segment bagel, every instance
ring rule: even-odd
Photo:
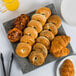
[[[60,17],[56,15],[53,15],[49,17],[48,22],[50,22],[56,25],[57,29],[58,28],[60,27],[62,22],[61,23],[61,18]]]
[[[38,66],[42,65],[44,63],[45,59],[42,53],[38,51],[32,51],[30,55],[29,56],[29,60],[33,65]]]
[[[23,35],[25,36],[21,37],[20,42],[26,43],[32,45],[36,42],[35,41],[32,37],[28,35]]]
[[[51,23],[48,23],[44,25],[44,30],[48,30],[51,31],[55,36],[58,32],[57,27],[56,28],[55,24]]]
[[[43,36],[47,38],[51,41],[54,39],[54,35],[51,31],[45,30],[43,30],[40,34],[40,36]]]
[[[51,14],[51,10],[49,8],[45,7],[40,7],[42,8],[37,9],[36,14],[41,14],[45,16],[47,20]]]
[[[16,54],[20,57],[26,57],[30,54],[31,50],[31,46],[29,44],[25,43],[19,43],[16,48]]]
[[[36,29],[39,34],[42,30],[42,25],[39,21],[33,20],[31,20],[28,24],[27,26],[30,27],[32,27]]]
[[[44,45],[40,43],[36,43],[35,45],[34,43],[33,50],[36,51],[40,51],[46,59],[48,53],[47,49]]]
[[[26,29],[25,27],[24,34],[24,35],[28,35],[32,37],[33,39],[37,38],[38,34],[36,30],[32,27],[27,27]]]
[[[41,43],[46,46],[47,49],[51,48],[50,47],[50,42],[46,37],[42,36],[41,36],[37,38],[36,41],[37,43]]]
[[[43,25],[46,23],[46,17],[40,14],[34,14],[31,19],[33,20],[37,20],[38,21]]]

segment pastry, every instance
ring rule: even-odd
[[[58,29],[61,25],[61,21],[60,17],[56,15],[53,15],[49,17],[48,22],[55,24]]]
[[[31,46],[29,44],[25,43],[19,43],[16,48],[16,54],[20,57],[26,57],[30,54],[31,50]]]
[[[40,43],[36,43],[35,45],[34,43],[33,50],[36,51],[40,51],[46,59],[48,53],[47,49],[44,45]]]
[[[75,73],[74,66],[71,60],[67,59],[68,60],[65,60],[60,69],[60,72],[61,76],[75,76]]]
[[[60,57],[67,56],[70,52],[68,48],[62,48],[64,49],[54,52],[53,51],[53,56],[57,58],[58,57]]]
[[[66,47],[70,41],[70,37],[66,35],[61,35],[61,36],[60,40],[58,39],[60,37],[56,36],[59,37],[55,39],[59,40],[59,42],[62,42],[60,44],[64,47]]]
[[[33,20],[37,20],[38,21],[43,25],[46,23],[46,17],[40,14],[34,14],[31,19]]]
[[[22,14],[18,17],[17,17],[14,23],[15,28],[18,28],[19,30],[23,30],[28,22],[29,22],[29,18],[26,14]]]
[[[21,37],[20,42],[26,43],[32,45],[36,42],[35,41],[32,37],[28,35],[23,35],[25,36]]]
[[[42,53],[38,51],[32,51],[30,55],[29,56],[29,61],[34,65],[39,66],[43,64],[45,60],[45,59]]]
[[[51,10],[49,8],[45,7],[40,7],[42,8],[37,9],[36,13],[39,14],[41,14],[45,16],[47,20],[51,14]]]
[[[24,34],[24,35],[28,35],[32,37],[33,39],[37,38],[38,34],[36,30],[37,29],[35,29],[32,27],[27,27],[26,29],[25,27]]]
[[[8,32],[7,36],[10,41],[11,42],[15,42],[19,41],[22,36],[22,31],[16,28],[14,28],[9,31]]]
[[[33,20],[31,20],[28,24],[27,26],[30,27],[32,27],[37,30],[38,34],[39,33],[42,31],[42,25],[39,21]]]
[[[65,35],[61,35],[63,36],[56,36],[52,42],[50,50],[51,55],[52,54],[61,50],[67,46],[70,41],[70,37]]]
[[[40,36],[43,36],[49,39],[50,41],[54,39],[54,35],[51,31],[45,30],[43,30],[40,34]]]
[[[70,37],[68,36],[63,35],[60,37],[64,40],[65,44],[64,47],[67,46],[70,41]]]
[[[50,47],[50,42],[46,37],[42,36],[41,36],[36,39],[36,43],[41,43],[46,46],[47,49],[51,48]]]
[[[51,23],[48,23],[44,25],[44,30],[48,30],[51,31],[55,36],[58,32],[57,27],[56,28],[55,24]]]

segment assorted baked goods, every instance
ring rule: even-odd
[[[7,35],[9,40],[11,41],[9,42],[15,42],[19,41],[22,35],[22,32],[26,25],[29,21],[29,17],[25,14],[21,14],[20,16],[16,18],[13,24],[13,28],[9,30]]]
[[[48,54],[48,50],[47,49],[49,49],[50,46],[50,41],[49,40],[52,40],[54,38],[54,35],[52,34],[53,33],[47,30],[43,30],[40,28],[40,26],[39,26],[41,24],[43,29],[44,24],[45,24],[47,19],[48,19],[48,17],[51,15],[51,10],[49,10],[49,8],[45,7],[40,8],[36,11],[36,14],[33,15],[31,19],[33,19],[31,20],[33,23],[32,23],[32,25],[31,25],[31,23],[30,24],[28,23],[28,26],[30,26],[30,25],[32,26],[35,27],[36,30],[37,30],[38,33],[40,33],[40,37],[39,37],[36,39],[36,43],[33,45],[33,51],[31,52],[29,59],[31,63],[32,63],[33,65],[37,65],[38,66],[42,65],[44,63],[45,59],[47,57]],[[33,64],[32,59],[30,58],[32,54],[32,52],[36,53],[36,51],[40,52],[43,56],[44,57],[44,61],[40,62],[40,59],[39,60],[37,59],[38,62],[40,63],[36,64],[35,62]],[[38,21],[39,22],[38,27],[37,24],[36,24],[37,22],[36,21]],[[34,22],[36,22],[35,24]],[[35,20],[37,20],[35,21]],[[33,20],[33,21],[32,21]],[[40,29],[40,30],[39,30]],[[47,43],[48,42],[48,43]],[[34,55],[33,56],[34,56]]]
[[[68,45],[68,44],[70,40],[70,37],[64,35],[60,36],[54,36],[57,35],[58,31],[58,29],[61,25],[61,20],[59,16],[55,15],[51,15],[51,10],[48,8],[46,7],[42,7],[37,10],[36,11],[34,15],[32,15],[31,19],[29,22],[29,17],[27,15],[23,14],[21,16],[17,17],[14,23],[14,28],[12,29],[8,32],[8,39],[12,42],[16,42],[20,40],[20,43],[17,45],[16,50],[16,54],[20,57],[25,58],[23,57],[28,57],[30,62],[34,65],[39,66],[43,64],[44,63],[46,58],[48,54],[48,50],[49,50],[50,54],[54,56],[55,57],[62,57],[68,55],[69,53],[70,52],[68,48],[65,47]],[[27,23],[27,27],[25,29],[25,27]],[[22,33],[23,31],[23,35]]]
[[[48,10],[49,8],[47,8],[45,7],[46,9],[43,9],[46,10],[46,14],[48,12],[50,13],[47,15],[47,18],[45,17],[46,16],[39,13],[35,13],[31,18],[30,22],[27,24],[27,27],[24,29],[24,34],[23,37],[21,37],[21,39],[20,39],[20,43],[17,45],[17,48],[16,48],[16,53],[18,56],[20,56],[20,57],[27,57],[30,54],[30,52],[27,52],[26,46],[25,48],[24,47],[21,47],[21,49],[23,48],[23,50],[21,51],[21,50],[20,51],[18,46],[19,46],[19,44],[21,43],[21,44],[24,43],[24,44],[27,44],[30,45],[32,47],[35,42],[35,39],[38,37],[38,33],[40,33],[42,31],[43,25],[45,24],[48,17],[51,15],[51,11],[49,12],[49,10]],[[44,58],[46,58],[47,55],[49,53],[47,52],[47,48],[43,44],[39,43],[34,45],[33,49],[34,51],[38,51],[41,52],[41,54],[43,54]],[[50,42],[45,38],[47,41]],[[21,56],[23,54],[23,56]],[[40,46],[39,45],[40,44]],[[23,51],[24,50],[24,52]],[[27,53],[25,54],[25,53]],[[44,7],[43,8],[44,8]],[[27,47],[28,48],[28,47]],[[18,50],[19,50],[19,51]],[[20,53],[21,53],[21,54]],[[23,53],[24,53],[24,54]],[[39,65],[39,64],[38,64]]]
[[[60,75],[63,76],[75,76],[75,73],[74,66],[71,60],[67,59],[68,60],[65,60],[60,69]]]

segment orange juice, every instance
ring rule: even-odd
[[[18,9],[19,5],[19,1],[17,0],[3,0],[4,3],[6,8],[11,11],[16,11],[14,10]]]

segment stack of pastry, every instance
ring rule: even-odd
[[[49,8],[45,7],[42,7],[37,10],[36,11],[36,12],[31,18],[30,22],[28,23],[26,28],[24,29],[24,35],[21,37],[20,42],[17,46],[16,49],[16,54],[20,57],[28,57],[29,55],[29,61],[34,65],[39,66],[43,64],[48,54],[48,49],[52,55],[56,57],[61,57],[67,55],[69,52],[68,51],[69,51],[66,47],[70,40],[68,36],[58,36],[58,38],[54,36],[58,33],[58,29],[61,25],[61,20],[59,16],[55,15],[52,15],[51,17],[51,10]],[[19,28],[18,27],[20,26],[16,24],[18,23],[15,23],[16,27],[17,28],[19,29],[19,30],[23,30],[22,26],[21,28]],[[63,54],[65,50],[65,53],[64,55],[61,55],[62,52]],[[50,47],[51,44],[51,49]],[[18,18],[17,20],[19,20]],[[47,20],[47,24],[46,22]],[[36,40],[36,44],[35,42]],[[52,45],[51,43],[52,41]],[[32,53],[31,51],[32,49]],[[67,54],[66,52],[67,52],[68,52]],[[57,48],[58,47],[60,48]]]
[[[15,42],[19,41],[22,36],[22,32],[24,29],[26,25],[29,21],[29,17],[27,15],[23,14],[22,14],[18,17],[17,17],[13,24],[13,28],[10,30],[9,30],[7,35],[9,40],[11,41],[9,42]]]
[[[46,57],[47,57],[48,51],[47,51],[47,48],[49,48],[50,45],[50,41],[48,40],[49,39],[43,36],[41,36],[36,39],[36,43],[33,45],[33,50],[29,56],[29,59],[30,61],[33,65],[39,66],[42,65],[44,62]],[[41,34],[42,29],[44,26],[45,25],[46,21],[49,17],[51,15],[51,10],[49,8],[46,7],[42,7],[37,10],[36,13],[32,16],[32,20],[28,23],[28,26],[31,26],[34,27],[37,30],[37,32]],[[34,24],[34,21],[36,23],[37,20],[40,24]],[[34,26],[38,25],[37,27]],[[39,28],[41,26],[42,28]],[[40,24],[42,24],[40,25]],[[43,33],[44,34],[44,33]]]
[[[40,57],[40,55],[36,55],[32,54],[35,53],[37,50],[37,52],[41,52],[43,54],[44,58],[44,61],[47,56],[48,52],[47,50],[49,50],[50,46],[50,44],[54,38],[57,33],[58,33],[58,29],[61,25],[61,21],[60,17],[56,15],[53,15],[48,18],[50,19],[46,18],[47,19],[48,19],[46,24],[43,26],[43,30],[40,32],[40,36],[36,39],[36,42],[33,47],[33,52],[32,51],[29,57],[30,61],[33,65],[37,65],[38,66],[43,64],[44,62],[41,63],[41,59],[39,63],[39,61],[38,59],[40,58],[38,58],[39,56],[42,60],[43,61],[43,58]],[[41,13],[42,12],[41,9],[42,8],[38,9],[36,13],[39,12]],[[47,15],[49,14],[47,13],[46,13]],[[43,13],[43,15],[44,15],[44,14]],[[36,59],[35,60],[35,58],[36,58]]]
[[[55,57],[60,57],[67,56],[69,53],[70,52],[68,48],[66,48],[66,47],[70,41],[70,37],[65,35],[61,35],[63,36],[56,36],[53,40],[52,38],[51,45],[50,50],[49,48],[50,54],[51,54]],[[55,37],[56,33],[57,35],[58,29],[61,25],[61,21],[60,17],[56,15],[51,15],[53,16],[50,16],[47,22],[49,23],[45,24],[44,29],[44,30],[48,30],[52,32]],[[50,37],[50,38],[54,37],[51,35],[49,35],[53,37]],[[49,39],[49,40],[50,40],[51,39]]]
[[[38,9],[34,15],[32,17],[30,21],[27,26],[28,27],[24,29],[24,36],[22,36],[20,42],[17,46],[16,50],[16,54],[21,57],[26,57],[30,54],[31,50],[32,47],[35,42],[35,40],[38,36],[38,32],[39,34],[42,30],[43,25],[45,24],[47,19],[51,14],[51,13],[50,9],[46,7],[41,7],[43,8]],[[41,55],[42,55],[42,53],[40,53]],[[39,11],[38,12],[38,10],[39,10]],[[41,10],[42,10],[42,11],[41,12]],[[37,53],[36,52],[36,54],[37,54]],[[41,57],[42,57],[42,56],[41,56]]]

